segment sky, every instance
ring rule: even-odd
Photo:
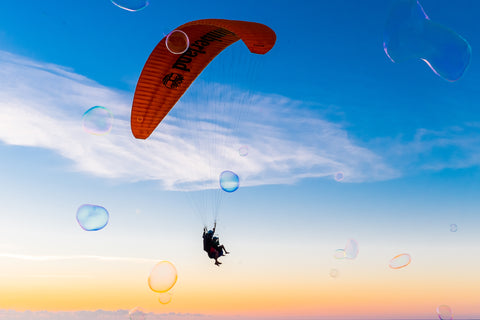
[[[472,50],[468,65],[458,81],[446,81],[420,59],[434,57],[437,47],[425,56],[394,62],[384,52],[386,26],[396,0],[286,1],[151,1],[144,9],[134,12],[121,9],[109,0],[57,1],[1,1],[0,7],[0,199],[3,208],[0,218],[0,319],[129,319],[129,309],[142,307],[148,319],[438,319],[437,306],[449,305],[454,319],[480,319],[480,287],[478,250],[480,218],[480,122],[478,86],[480,82],[478,14],[480,3],[473,0],[425,0],[420,3],[431,22],[427,25],[442,39],[465,39]],[[209,18],[240,20],[267,24],[277,35],[275,46],[265,55],[251,54],[240,40],[213,60],[147,140],[134,139],[130,127],[130,116],[136,84],[150,53],[165,35],[186,22]],[[162,260],[173,262],[178,276],[168,304],[161,304],[146,280],[155,265]],[[107,107],[113,116],[112,130],[102,136],[88,133],[82,126],[82,115],[93,106]],[[109,211],[109,222],[103,230],[85,231],[76,220],[77,209],[84,204],[101,205]],[[231,254],[221,257],[222,266],[216,267],[202,249],[202,228],[212,226],[216,216],[218,237]],[[229,194],[219,189],[217,178],[222,170],[232,170],[240,177],[240,189]],[[358,244],[358,256],[336,260],[336,249],[344,249],[351,240]],[[399,270],[388,267],[391,259],[400,254],[409,254],[412,262]],[[248,155],[240,156],[240,147],[247,147]]]

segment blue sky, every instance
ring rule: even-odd
[[[428,17],[462,35],[472,47],[472,60],[461,80],[448,82],[434,74],[422,60],[391,63],[382,48],[384,27],[393,1],[222,1],[171,3],[154,0],[141,12],[127,12],[104,0],[66,1],[6,1],[0,4],[0,176],[4,213],[0,217],[4,230],[0,236],[0,258],[9,264],[45,257],[54,262],[48,272],[41,268],[32,276],[79,276],[100,277],[99,283],[108,285],[108,265],[90,261],[104,256],[117,260],[125,274],[149,269],[151,263],[160,259],[173,260],[185,275],[167,312],[217,314],[216,310],[182,306],[182,295],[189,290],[188,281],[201,285],[201,270],[226,282],[215,294],[235,294],[227,288],[229,280],[254,273],[264,290],[290,267],[307,276],[319,271],[326,280],[312,280],[301,296],[324,297],[325,292],[314,290],[317,281],[329,281],[329,268],[339,268],[346,297],[350,288],[380,281],[397,285],[398,278],[375,274],[379,262],[408,251],[420,265],[409,281],[426,280],[422,285],[434,291],[429,269],[444,263],[436,275],[451,292],[444,296],[464,319],[480,314],[480,309],[469,301],[479,298],[478,280],[456,282],[456,274],[475,279],[480,260],[470,254],[478,242],[480,121],[478,88],[480,70],[477,60],[479,3],[472,1],[421,1]],[[258,58],[248,53],[243,44],[238,42],[212,62],[149,141],[135,140],[130,131],[130,110],[137,79],[150,52],[167,32],[186,22],[206,18],[249,20],[266,24],[277,33],[277,45],[266,55]],[[218,224],[222,241],[234,248],[231,256],[225,257],[220,276],[213,273],[211,264],[200,249],[201,219],[181,189],[199,190],[212,162],[218,168],[229,166],[240,175],[241,188],[233,194],[224,195]],[[198,129],[212,130],[212,135],[222,133],[205,126],[207,122],[184,120],[192,105],[200,105],[200,111],[225,103],[247,111],[236,129],[225,125],[225,145],[212,146],[212,139],[195,136]],[[75,224],[74,213],[82,203],[100,204],[110,210],[111,221],[104,231],[88,235]],[[81,115],[95,104],[109,108],[115,116],[113,130],[106,136],[89,135],[81,129]],[[148,292],[143,295],[125,294],[117,305],[90,302],[58,310],[128,309],[144,303],[149,311],[161,313],[165,310],[141,300]],[[331,260],[331,253],[352,238],[358,240],[363,255],[350,266]],[[29,299],[13,298],[0,309],[35,310],[49,309],[50,305],[29,305]],[[343,310],[325,307],[304,314],[313,315],[351,316],[358,306],[352,303]],[[399,301],[388,316],[429,316],[424,305],[409,313]],[[276,273],[268,274],[281,261],[287,260],[285,250],[295,250],[302,257],[298,263],[284,262]],[[13,268],[3,268],[3,280],[22,278]],[[234,156],[241,144],[250,146],[247,158]],[[85,269],[77,270],[67,262],[84,258]],[[344,171],[345,179],[339,183],[332,178],[337,171]],[[471,296],[463,304],[454,299],[462,292]],[[234,121],[237,115],[226,113],[221,120]],[[243,307],[235,305],[230,314],[240,314]],[[451,222],[459,225],[456,234],[449,231]],[[303,315],[301,306],[286,313]],[[362,308],[359,316],[369,317],[369,311]],[[124,286],[137,285],[137,277]],[[249,250],[252,246],[260,249],[253,255]],[[0,293],[9,295],[10,285]],[[247,91],[249,99],[240,99]],[[341,297],[342,289],[333,289]],[[212,153],[201,152],[211,147]]]

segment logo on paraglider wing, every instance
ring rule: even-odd
[[[164,86],[170,89],[175,89],[179,87],[183,81],[184,80],[184,76],[178,73],[170,73],[166,75],[165,75],[162,81]]]

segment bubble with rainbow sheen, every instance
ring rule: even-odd
[[[248,146],[244,145],[245,146],[241,146],[238,151],[240,156],[243,157],[247,156],[249,152],[249,150]]]
[[[403,253],[404,254],[400,254],[392,258],[389,264],[389,267],[393,269],[400,269],[405,267],[410,264],[411,260],[411,256],[409,254]]]
[[[441,25],[430,20],[418,0],[397,0],[392,8],[386,26],[383,45],[385,53],[392,62],[399,62],[412,59],[419,59],[425,62],[435,74],[448,81],[456,81],[462,76],[470,61],[471,53],[471,48],[468,42],[455,32]]]
[[[167,304],[171,302],[172,298],[172,294],[169,292],[162,292],[164,293],[160,293],[158,297],[158,301],[162,304]]]
[[[451,224],[450,227],[450,231],[453,232],[457,232],[458,228],[459,227],[455,224]]]
[[[168,51],[174,54],[181,54],[185,52],[186,52],[189,47],[189,38],[187,34],[183,31],[181,30],[173,30],[173,31],[169,33],[166,37],[165,44]]]
[[[437,307],[437,314],[440,320],[452,320],[453,318],[452,311],[449,305],[441,305]]]
[[[344,259],[346,257],[346,253],[344,249],[338,249],[336,250],[335,250],[334,254],[334,258],[337,259]]]
[[[175,267],[171,262],[167,261],[159,261],[154,267],[150,273],[148,280],[148,284],[151,290],[158,293],[162,293],[166,292],[172,288],[175,284],[177,280],[177,271]]]
[[[345,258],[350,259],[355,259],[357,256],[359,252],[359,248],[358,243],[357,241],[353,239],[349,239],[346,245],[344,250],[345,254]]]
[[[344,173],[342,172],[337,172],[336,174],[335,172],[334,178],[337,182],[338,180],[338,182],[343,180],[344,178]]]
[[[149,1],[147,0],[111,0],[112,3],[116,6],[122,9],[132,12],[140,11],[149,5]]]
[[[96,205],[88,204],[83,204],[78,208],[76,216],[77,221],[82,228],[86,231],[97,231],[103,229],[107,224],[109,220],[109,213],[104,207]]]
[[[239,178],[237,174],[231,171],[226,170],[228,171],[224,171],[220,174],[220,178],[219,181],[221,189],[227,192],[231,193],[235,191],[239,188]]]
[[[100,106],[94,106],[85,112],[82,117],[82,125],[85,132],[96,135],[106,135],[111,131],[113,123],[113,115],[111,111],[107,108]]]
[[[334,269],[331,269],[329,273],[330,277],[335,278],[337,278],[339,276],[339,272],[338,269],[332,268]]]
[[[128,315],[130,320],[145,320],[145,311],[140,307],[135,307],[130,310]]]

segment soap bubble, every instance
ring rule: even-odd
[[[452,312],[451,308],[447,305],[441,305],[437,307],[437,314],[440,320],[451,320],[453,319]]]
[[[241,146],[239,149],[239,155],[243,157],[247,156],[249,152],[248,146]]]
[[[166,47],[171,53],[176,54],[181,54],[185,52],[186,52],[189,47],[189,39],[187,35],[184,31],[180,30],[174,30],[167,35],[165,42]]]
[[[399,269],[405,267],[410,264],[411,260],[411,256],[408,254],[400,254],[391,259],[389,266],[393,269]]]
[[[236,191],[239,187],[239,179],[238,175],[231,171],[225,171],[221,173],[220,178],[220,185],[222,189],[223,190],[230,193]]]
[[[383,46],[385,52],[392,62],[399,62],[410,59],[421,59],[431,68],[434,73],[446,80],[451,81],[456,81],[462,76],[469,63],[471,55],[471,48],[467,41],[453,31],[430,20],[423,9],[419,2],[415,0],[401,0],[396,2],[391,11],[386,27]]]
[[[336,269],[331,269],[329,273],[329,275],[333,278],[334,278],[338,277],[339,273],[340,272]]]
[[[145,314],[144,310],[140,307],[135,307],[129,311],[129,319],[132,320],[145,320]]]
[[[456,232],[457,230],[457,225],[455,224],[451,224],[450,227],[450,231],[452,232]]]
[[[345,258],[350,259],[355,259],[357,256],[359,252],[359,250],[357,241],[353,239],[349,239],[346,246],[344,250],[345,254]]]
[[[160,293],[165,292],[169,290],[173,287],[177,280],[177,271],[175,267],[171,262],[167,261],[161,261],[155,265],[155,266],[152,270],[148,278],[148,284],[151,290]]]
[[[111,131],[113,122],[113,115],[110,110],[104,107],[96,106],[89,109],[83,114],[82,119],[82,125],[85,132],[96,135],[103,135],[107,134]]]
[[[171,302],[172,298],[172,294],[169,292],[162,292],[164,293],[160,293],[158,298],[159,302],[163,304],[167,304]]]
[[[111,0],[112,3],[118,7],[128,11],[134,12],[137,11],[144,9],[149,4],[148,0]]]
[[[84,230],[89,231],[95,231],[103,229],[107,224],[109,220],[109,213],[104,207],[95,205],[88,204],[84,204],[79,207],[77,211],[76,217],[79,224]]]
[[[342,181],[344,178],[344,173],[342,172],[339,172],[335,173],[334,179],[337,181]]]

